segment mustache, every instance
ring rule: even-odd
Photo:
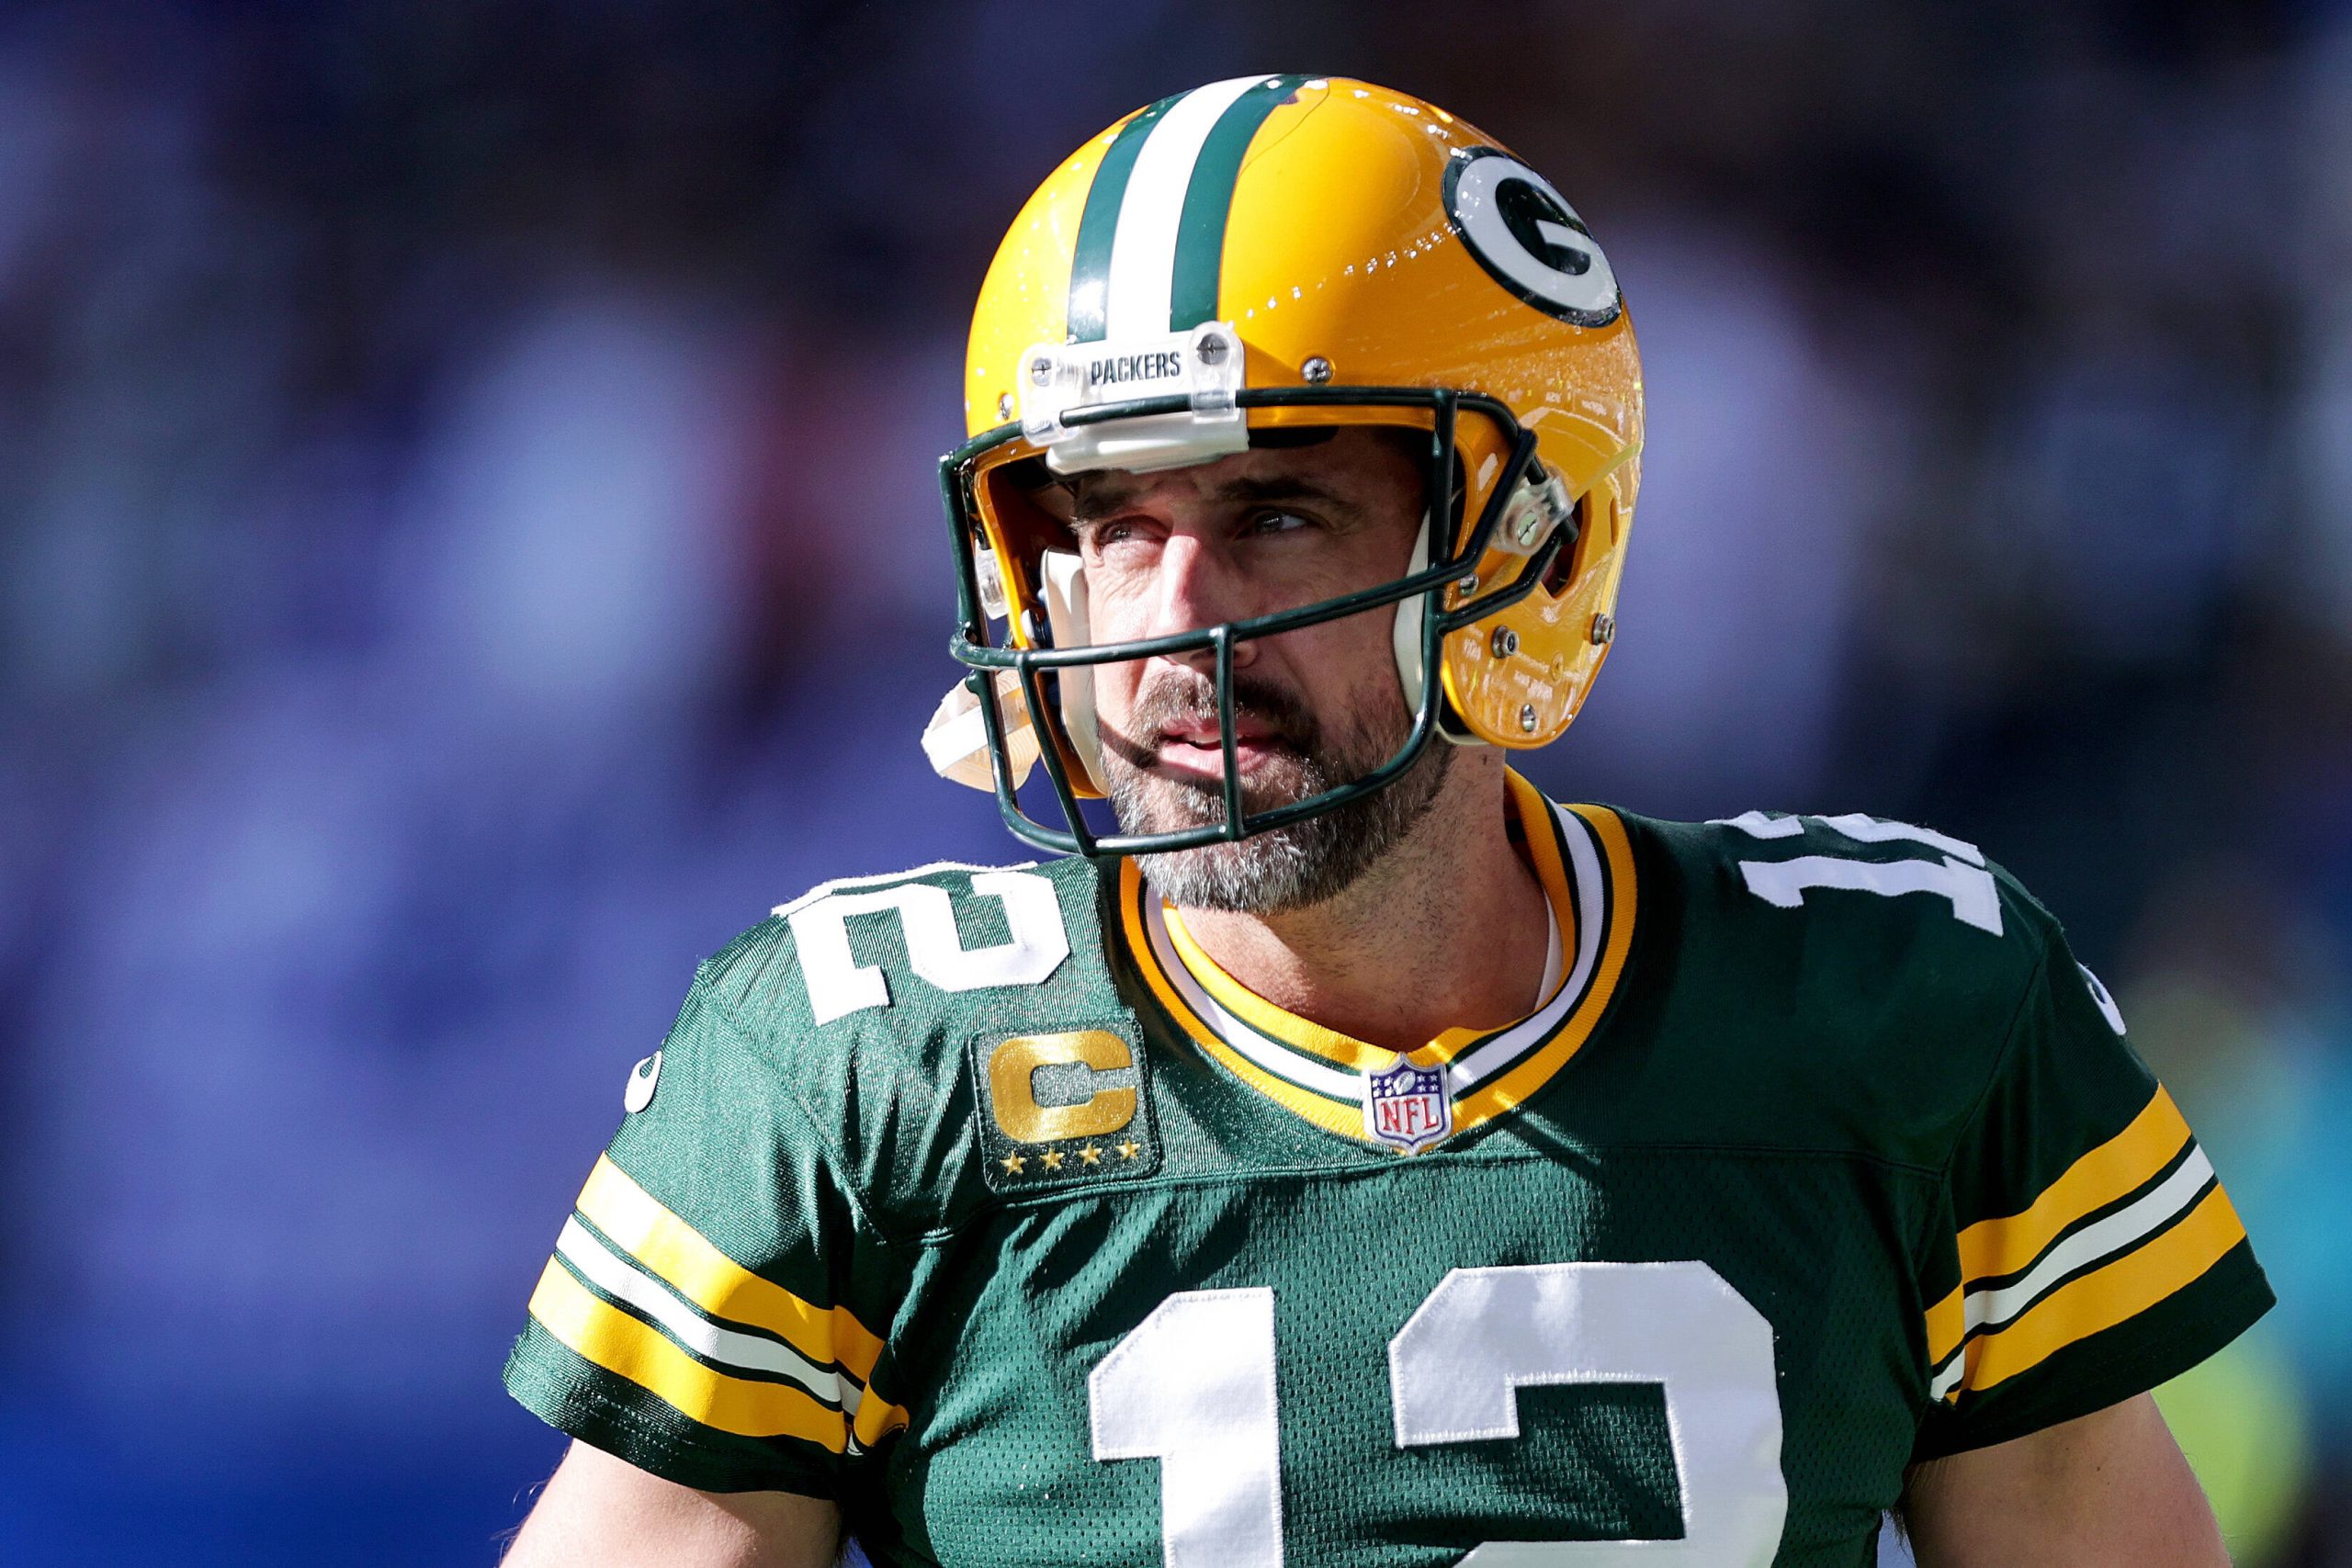
[[[1219,717],[1216,687],[1210,680],[1170,672],[1139,690],[1130,717],[1128,733],[1117,733],[1105,727],[1101,736],[1103,746],[1135,767],[1147,768],[1156,763],[1158,735],[1168,726],[1178,723],[1216,723]],[[1235,721],[1251,720],[1265,732],[1256,744],[1279,747],[1311,757],[1320,745],[1320,727],[1299,697],[1275,683],[1237,671],[1232,687]]]

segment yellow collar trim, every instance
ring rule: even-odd
[[[1466,1046],[1514,1028],[1522,1019],[1491,1028],[1450,1027],[1421,1046],[1401,1053],[1352,1038],[1269,1002],[1229,976],[1189,932],[1177,908],[1162,900],[1161,914],[1170,941],[1192,977],[1222,1007],[1260,1032],[1353,1071],[1378,1071],[1391,1066],[1400,1055],[1422,1068],[1444,1064]],[[1515,772],[1507,772],[1507,805],[1552,913],[1554,953],[1575,952],[1577,931],[1575,902],[1547,801]],[[1568,966],[1555,962],[1528,1018],[1550,1004],[1566,976]]]
[[[1612,998],[1630,949],[1635,911],[1635,876],[1630,842],[1616,814],[1600,807],[1570,806],[1577,828],[1562,827],[1540,792],[1512,773],[1510,800],[1562,933],[1563,978],[1538,1011],[1559,1015],[1539,1031],[1527,1021],[1499,1031],[1453,1030],[1405,1056],[1420,1066],[1442,1066],[1448,1075],[1454,1135],[1503,1113],[1535,1093],[1579,1050]],[[1138,972],[1169,1018],[1201,1049],[1257,1092],[1326,1130],[1358,1142],[1375,1143],[1364,1127],[1361,1075],[1394,1065],[1399,1055],[1324,1028],[1264,1002],[1214,965],[1154,896],[1132,859],[1121,864],[1119,897],[1123,934]],[[1202,1015],[1204,1010],[1224,1012],[1243,1033],[1229,1041]],[[1562,860],[1562,839],[1574,835],[1580,872],[1571,873]],[[1580,905],[1590,926],[1577,924]]]

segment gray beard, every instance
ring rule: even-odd
[[[1397,848],[1434,804],[1451,767],[1453,748],[1439,739],[1392,784],[1344,806],[1239,840],[1138,857],[1138,863],[1157,892],[1179,907],[1262,916],[1310,908],[1339,897]],[[1224,823],[1223,795],[1216,787],[1142,770],[1106,748],[1103,758],[1112,805],[1123,830],[1133,834],[1166,832]],[[1305,737],[1291,775],[1276,792],[1244,794],[1244,814],[1269,810],[1363,778],[1395,753],[1403,731],[1385,743],[1360,733],[1347,744],[1325,748],[1315,736]]]

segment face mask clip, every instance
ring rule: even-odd
[[[1532,460],[1525,475],[1487,544],[1487,549],[1521,558],[1534,555],[1558,528],[1567,527],[1570,535],[1561,547],[1564,550],[1575,545],[1575,507],[1559,478]]]

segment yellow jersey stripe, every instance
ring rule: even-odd
[[[863,1382],[868,1379],[883,1342],[843,1307],[822,1308],[742,1268],[636,1183],[608,1157],[601,1155],[579,1199],[578,1211],[628,1254],[705,1313],[774,1332],[814,1362],[842,1366]]]
[[[1998,1288],[1969,1287],[1965,1296],[1962,1315],[1971,1333],[1998,1327],[2023,1315],[2043,1294],[2086,1269],[2131,1252],[2175,1222],[2202,1197],[2214,1180],[2213,1169],[2202,1150],[2192,1145],[2166,1177],[2122,1207],[2073,1231],[2044,1253],[2026,1274],[2012,1277]]]
[[[1635,915],[1635,880],[1631,844],[1620,818],[1602,807],[1570,806],[1571,809],[1592,829],[1606,856],[1611,904],[1600,961],[1584,996],[1562,1028],[1545,1043],[1493,1080],[1455,1100],[1453,1113],[1456,1133],[1475,1127],[1515,1107],[1544,1086],[1583,1046],[1613,996],[1630,952]]]
[[[2131,1318],[2196,1281],[2245,1237],[2245,1228],[2222,1189],[2217,1183],[2180,1223],[2137,1249],[2053,1291],[2006,1327],[1982,1335],[1968,1345],[1963,1388],[1979,1393],[2034,1367],[2066,1347]]]
[[[529,1312],[553,1337],[589,1361],[657,1396],[690,1419],[723,1431],[752,1438],[793,1437],[841,1453],[848,1444],[846,1418],[796,1386],[729,1377],[703,1365],[658,1331],[598,1297],[551,1258],[529,1303]]]
[[[1958,1240],[1962,1284],[2023,1271],[2072,1224],[2141,1187],[2170,1163],[2190,1138],[2189,1129],[2166,1092],[2160,1087],[2148,1105],[2120,1134],[2081,1156],[2021,1213],[1977,1222],[1961,1232]]]
[[[851,1425],[853,1441],[859,1447],[869,1447],[888,1433],[909,1427],[911,1414],[902,1405],[888,1403],[869,1392],[869,1395],[860,1406]]]

